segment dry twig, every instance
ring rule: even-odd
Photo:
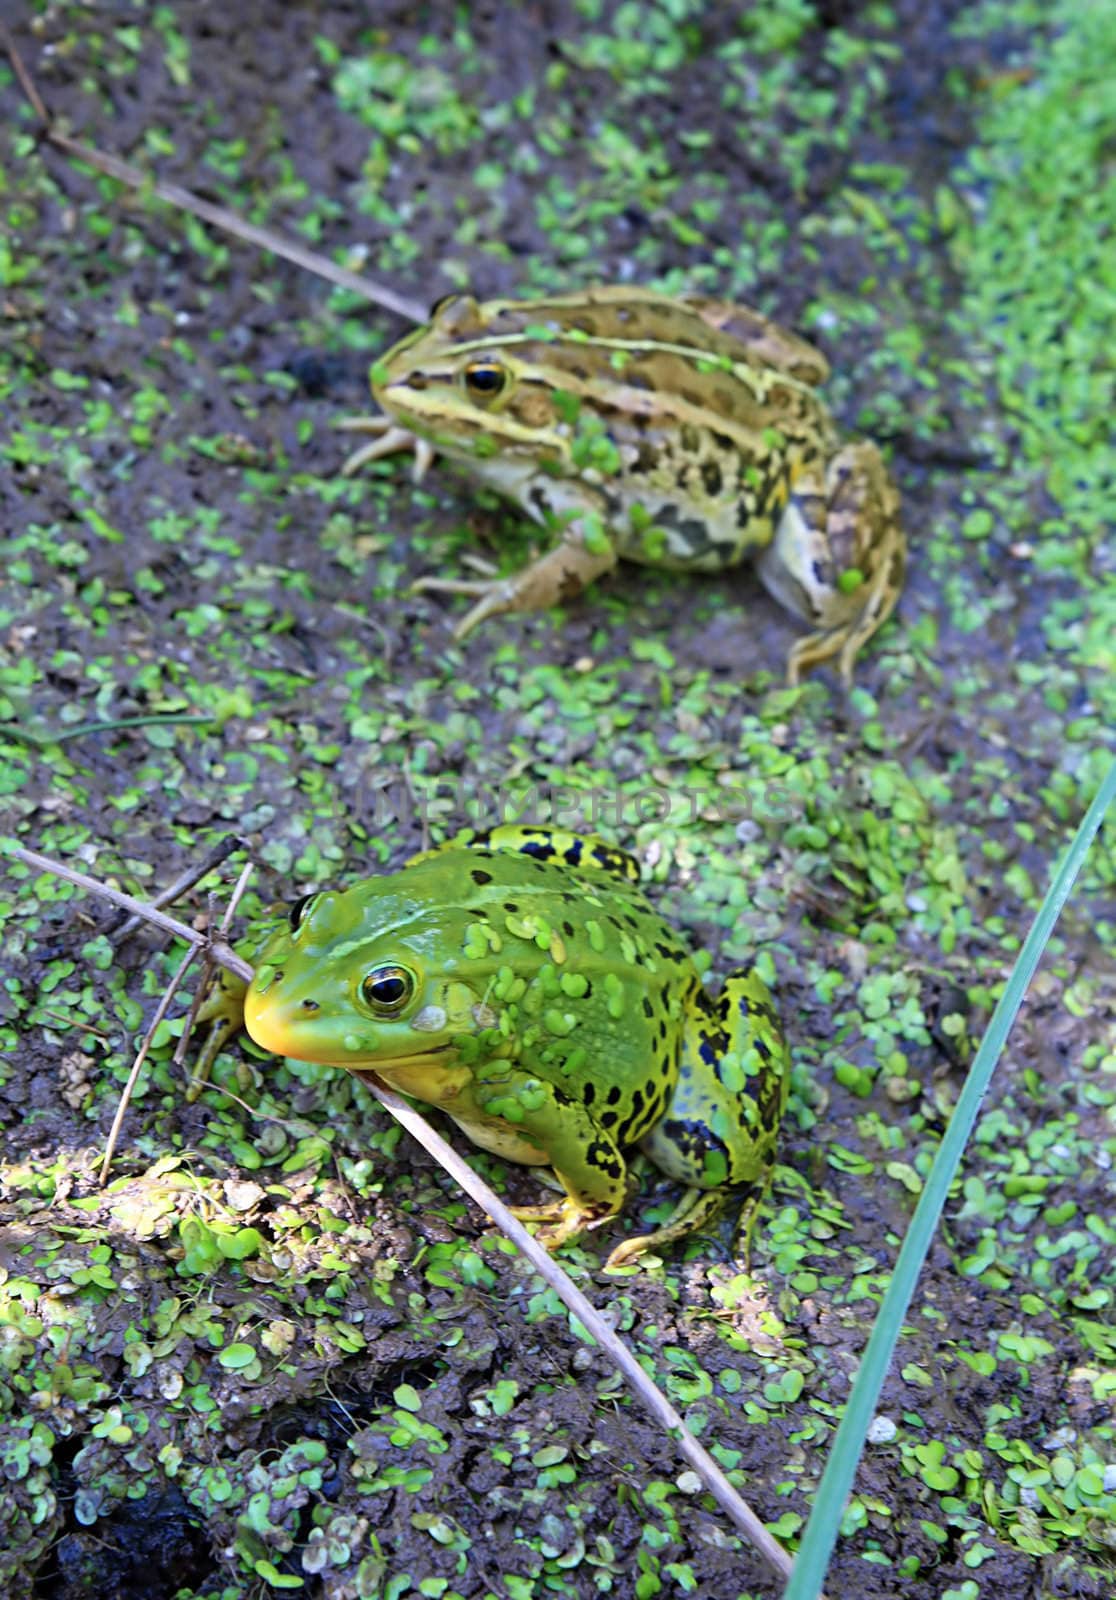
[[[27,865],[69,881],[93,895],[107,900],[196,947],[205,947],[212,960],[247,982],[251,981],[253,968],[224,941],[213,941],[188,925],[127,894],[53,859],[23,848],[11,842],[3,842],[3,852]]]
[[[245,847],[245,841],[235,834],[229,834],[210,850],[202,861],[189,867],[169,884],[152,897],[150,904],[157,908],[173,903],[196,884],[209,872],[221,864],[236,850]],[[117,945],[144,924],[145,918],[136,913],[129,917],[109,935],[111,943]],[[222,933],[228,930],[223,926]]]
[[[0,35],[19,82],[41,125],[41,137],[58,149],[139,192],[147,192],[209,225],[269,252],[416,324],[427,320],[428,307],[395,292],[274,231],[245,221],[230,209],[208,202],[181,186],[155,179],[122,159],[76,140],[59,130],[24,63],[7,26],[0,21]]]

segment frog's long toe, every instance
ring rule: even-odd
[[[426,577],[416,580],[410,587],[410,593],[460,594],[480,597],[478,601],[453,628],[454,638],[460,641],[489,616],[516,608],[516,587],[514,579],[466,580],[441,579],[436,577]]]
[[[800,639],[788,651],[786,666],[788,686],[796,687],[812,668],[838,656],[838,671],[845,688],[851,687],[853,663],[864,639],[858,634],[850,636],[847,629],[820,631]]]
[[[495,580],[485,584],[472,586],[468,592],[481,594],[481,598],[477,602],[455,626],[453,632],[456,640],[461,641],[489,616],[517,609],[517,592],[515,580]]]
[[[414,457],[412,472],[413,481],[420,484],[436,457],[436,450],[430,442],[384,416],[373,415],[342,419],[335,425],[341,430],[370,433],[375,436],[369,443],[352,452],[341,465],[341,476],[352,477],[367,464],[398,452],[411,451]]]
[[[520,1221],[541,1224],[535,1236],[548,1252],[552,1253],[594,1224],[594,1214],[567,1199],[537,1206],[510,1207],[512,1214]]]
[[[633,1237],[622,1242],[613,1249],[605,1262],[605,1270],[612,1270],[626,1264],[649,1250],[658,1248],[699,1229],[718,1214],[725,1204],[725,1191],[712,1191],[690,1188],[685,1191],[671,1217],[663,1227],[648,1234]]]
[[[804,672],[834,658],[841,681],[846,690],[852,687],[855,662],[860,651],[887,619],[895,606],[900,591],[888,579],[887,574],[882,571],[877,575],[860,611],[853,617],[829,629],[823,629],[799,639],[789,650],[787,658],[787,681],[792,687],[799,683]]]

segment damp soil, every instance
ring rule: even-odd
[[[775,1183],[744,1275],[727,1227],[654,1269],[608,1279],[596,1238],[569,1260],[767,1521],[792,1537],[809,1504],[919,1181],[1025,920],[1019,873],[1040,882],[1062,834],[1041,802],[1068,715],[1012,664],[1043,658],[1042,619],[1073,587],[1000,550],[1004,602],[974,631],[958,595],[989,580],[975,542],[924,555],[991,469],[982,438],[1012,429],[948,312],[962,292],[945,236],[906,227],[905,205],[929,206],[967,150],[980,86],[1015,72],[1030,43],[1006,32],[964,37],[961,5],[821,6],[781,44],[757,25],[779,7],[647,7],[634,37],[621,5],[288,5],[14,6],[14,40],[67,132],[313,244],[425,303],[464,285],[487,297],[589,280],[715,280],[826,345],[839,422],[881,440],[902,493],[912,561],[898,617],[861,660],[851,701],[825,673],[801,700],[781,699],[780,663],[797,630],[745,568],[711,579],[624,568],[555,614],[495,620],[457,646],[454,601],[406,593],[413,578],[536,546],[508,508],[439,467],[417,489],[400,463],[343,483],[337,418],[368,410],[367,364],[406,329],[401,320],[68,161],[42,143],[13,75],[0,79],[0,147],[11,236],[0,324],[7,384],[0,512],[11,548],[3,581],[6,810],[19,841],[148,897],[228,834],[254,852],[256,908],[388,866],[468,820],[467,797],[511,785],[658,792],[690,771],[733,772],[745,735],[810,763],[858,815],[882,749],[932,797],[925,851],[951,829],[970,877],[950,958],[895,905],[876,911],[884,970],[911,974],[923,1021],[872,1087],[833,1067],[876,1060],[855,985],[879,952],[859,936],[874,866],[786,872],[764,818],[709,822],[718,849],[775,863],[743,911],[736,891],[706,892],[702,817],[611,830],[665,866],[651,892],[724,972],[758,920],[773,951],[797,1075]],[[119,938],[105,909],[12,865],[4,875],[3,1288],[4,1583],[11,1600],[138,1600],[266,1593],[298,1583],[306,1596],[775,1595],[774,1582],[687,1478],[673,1448],[489,1225],[350,1082],[228,1051],[210,1089],[189,1104],[163,1041],[128,1117],[109,1193],[95,1175],[135,1035],[178,957],[146,931]],[[880,1409],[901,1431],[869,1445],[826,1588],[833,1597],[1109,1594],[1103,1562],[1013,1537],[1018,1515],[988,1515],[955,1461],[969,1449],[997,1507],[1022,1455],[995,1455],[989,1430],[1032,1444],[1107,1426],[1081,1325],[1043,1290],[1061,1273],[1046,1230],[959,1193],[931,1253]],[[1022,1015],[984,1146],[1029,1148],[1072,1101],[1079,1150],[1103,1139],[1104,1103],[1079,1092],[1081,1059],[1112,1012],[1111,896],[1070,908],[1061,955]],[[1103,1217],[1105,1172],[1065,1161],[1043,1193]],[[535,1197],[532,1176],[470,1152],[489,1177],[519,1201]],[[900,360],[904,327],[918,329],[919,361]],[[998,1241],[1006,1270],[972,1262]]]

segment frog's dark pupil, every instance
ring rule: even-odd
[[[401,977],[391,977],[379,980],[370,986],[370,991],[373,997],[381,1003],[390,1004],[396,1003],[402,996],[405,991],[406,986]]]
[[[362,983],[363,997],[368,1005],[379,1011],[398,1011],[406,1004],[414,990],[414,981],[410,973],[400,967],[387,966],[371,970]]]
[[[468,389],[481,396],[490,397],[499,393],[504,386],[505,372],[499,365],[486,362],[477,362],[468,366],[465,371],[465,382]]]

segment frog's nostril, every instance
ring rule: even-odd
[[[301,1003],[301,1009],[305,1012],[314,1013],[320,1009],[319,1003],[311,999],[304,999]]]

